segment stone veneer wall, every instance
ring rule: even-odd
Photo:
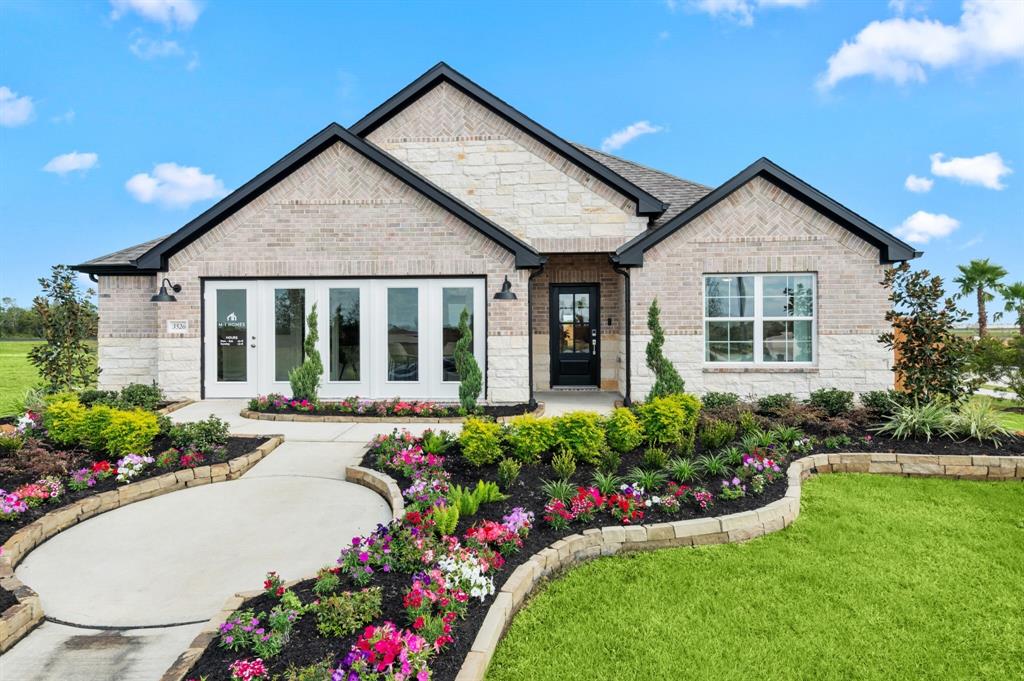
[[[339,141],[239,211],[170,258],[168,279],[183,286],[176,303],[157,305],[147,302],[156,285],[152,277],[138,278],[137,288],[128,288],[121,277],[100,277],[101,287],[112,295],[101,300],[100,317],[109,317],[101,344],[105,360],[146,338],[144,345],[155,359],[155,373],[147,374],[141,365],[131,380],[157,380],[170,398],[200,396],[200,277],[357,277],[478,275],[487,278],[487,399],[494,401],[526,401],[528,394],[526,295],[515,301],[494,301],[490,298],[507,275],[516,291],[524,292],[530,271],[514,269],[513,255]],[[129,381],[117,363],[102,363],[110,387]],[[188,319],[189,334],[167,335],[166,320]]]
[[[602,389],[622,392],[623,388],[620,384],[620,371],[625,366],[622,332],[624,328],[624,291],[621,276],[613,270],[606,254],[551,254],[545,268],[533,281],[532,291],[533,297],[534,373],[536,390],[547,390],[550,386],[550,284],[586,284],[597,283],[600,287],[600,313],[601,365],[600,380]],[[607,323],[611,317],[612,325]]]
[[[633,335],[632,398],[642,400],[654,381],[643,360],[647,342],[646,311],[653,297],[659,299],[666,336],[666,351],[692,392],[729,391],[745,396],[789,391],[802,398],[818,387],[835,387],[858,392],[893,387],[892,356],[876,339],[887,327],[884,316],[889,304],[881,281],[887,266],[879,263],[879,250],[763,178],[755,178],[645,254],[644,267],[632,269]],[[768,273],[775,272],[816,272],[818,353],[815,368],[756,367],[732,369],[704,365],[703,300],[703,275],[717,273]]]
[[[636,204],[449,84],[442,82],[368,135],[370,141],[543,252],[609,252],[647,228],[647,218],[635,216]]]

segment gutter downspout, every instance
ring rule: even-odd
[[[624,291],[624,321],[625,331],[624,336],[625,348],[626,380],[623,403],[626,408],[632,405],[631,396],[631,282],[629,269],[620,267],[612,260],[611,262],[613,270],[624,277],[624,282],[625,286]]]
[[[532,312],[533,302],[533,298],[532,287],[533,279],[543,272],[548,258],[542,258],[540,266],[533,271],[528,278],[527,303],[528,308],[527,312],[528,316],[528,365],[529,397],[528,406],[531,411],[535,410],[537,406],[534,389],[534,369],[533,316]]]

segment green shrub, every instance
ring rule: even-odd
[[[698,467],[705,475],[713,477],[726,477],[730,472],[725,457],[719,454],[701,456],[696,462]]]
[[[215,416],[211,416],[206,419],[194,422],[178,424],[171,427],[169,433],[172,445],[180,449],[193,448],[207,454],[216,448],[226,445],[229,437],[229,426],[227,422]]]
[[[313,593],[322,598],[330,595],[336,592],[341,586],[341,578],[336,570],[329,567],[319,569],[316,580],[312,589]]]
[[[301,667],[297,667],[293,664],[289,664],[288,668],[284,670],[282,677],[279,677],[278,681],[321,681],[331,677],[334,666],[334,655],[331,656],[319,662],[309,665]],[[200,677],[201,680],[206,677]]]
[[[892,389],[887,390],[878,390],[862,393],[859,397],[861,403],[874,417],[886,416],[890,415],[898,405],[907,403],[907,395],[899,391]]]
[[[447,497],[450,502],[450,506],[456,508],[460,517],[469,517],[474,515],[478,512],[481,501],[470,488],[459,485],[454,485],[450,487]]]
[[[500,424],[475,418],[467,418],[459,438],[463,456],[470,465],[480,467],[498,461],[502,455],[501,442],[502,430]]]
[[[890,436],[896,439],[905,439],[909,437],[923,438],[930,441],[932,435],[944,433],[953,411],[948,402],[942,399],[937,400],[920,404],[916,403],[898,406],[883,424],[873,429],[878,433]]]
[[[988,441],[998,447],[1002,438],[1007,437],[1010,433],[1002,424],[999,411],[989,399],[976,399],[965,404],[948,418],[944,431],[945,435],[956,438],[961,437],[976,440],[980,442]]]
[[[555,443],[554,425],[552,418],[541,418],[531,415],[521,415],[510,420],[506,438],[516,459],[524,463],[535,463],[540,461],[541,455],[553,448]]]
[[[628,473],[627,477],[631,482],[641,487],[648,494],[654,494],[665,484],[667,477],[664,473],[659,470],[647,470],[640,467],[635,467]]]
[[[602,472],[608,474],[613,474],[617,472],[621,465],[621,455],[617,452],[611,449],[607,449],[601,452],[599,459],[597,463],[597,468]]]
[[[106,449],[113,456],[123,456],[130,453],[141,454],[148,452],[159,430],[157,418],[154,413],[137,409],[132,411],[115,410],[111,413],[109,422],[102,435],[106,441]]]
[[[463,308],[460,318],[459,327],[460,336],[455,346],[454,353],[454,360],[457,372],[460,378],[459,393],[460,404],[464,413],[469,414],[474,413],[476,409],[476,402],[482,387],[482,374],[473,352],[473,335],[469,320],[469,309]]]
[[[655,381],[648,396],[648,399],[678,394],[682,394],[685,390],[685,384],[672,363],[663,353],[664,337],[664,331],[660,323],[660,310],[656,297],[651,303],[648,313],[648,328],[651,334],[651,338],[646,347],[646,364],[655,377]]]
[[[117,410],[104,404],[98,404],[84,412],[79,424],[77,436],[78,441],[93,452],[103,452],[106,448],[106,439],[104,432],[109,425],[112,414]]]
[[[500,487],[508,491],[518,477],[521,471],[522,464],[518,460],[511,458],[503,458],[498,464],[497,474]]]
[[[593,479],[593,484],[603,496],[609,496],[619,491],[620,487],[623,483],[624,479],[618,475],[605,473],[599,471],[594,474]]]
[[[737,432],[737,425],[715,419],[710,419],[703,426],[699,434],[699,438],[703,448],[706,450],[717,450],[723,447],[736,438]]]
[[[681,457],[676,457],[667,462],[666,469],[673,480],[682,484],[690,482],[694,480],[698,477],[698,468],[692,460]]]
[[[793,405],[795,401],[794,395],[790,393],[779,393],[766,395],[757,400],[757,410],[762,413],[769,414],[775,414]]]
[[[317,304],[314,303],[308,316],[306,322],[307,329],[303,343],[303,362],[298,366],[290,370],[288,377],[292,391],[292,397],[297,400],[307,400],[314,403],[317,401],[321,378],[324,371],[323,363],[317,347],[318,339],[318,325]]]
[[[811,392],[807,403],[812,406],[821,409],[830,416],[834,417],[843,415],[849,413],[853,407],[853,393],[849,391],[845,391],[831,388],[822,388]]]
[[[553,470],[560,480],[569,480],[575,472],[576,468],[576,461],[572,454],[568,452],[562,452],[552,457],[551,465]]]
[[[85,389],[78,394],[79,401],[84,405],[89,407],[98,404],[114,405],[117,401],[119,392],[111,390]]]
[[[74,396],[67,393],[60,393],[47,401],[46,409],[43,415],[43,421],[50,439],[54,442],[61,445],[73,445],[78,443],[80,427],[86,413],[86,408]]]
[[[769,432],[769,436],[774,443],[789,448],[796,442],[804,437],[804,432],[798,428],[789,426],[777,426]]]
[[[317,620],[316,627],[321,636],[336,637],[343,637],[351,635],[381,615],[381,587],[371,587],[355,592],[346,592],[320,599],[319,603],[311,606]]]
[[[668,452],[663,449],[656,447],[652,447],[645,450],[643,457],[644,466],[649,469],[654,470],[659,470],[665,467],[669,457]]]
[[[729,392],[709,392],[704,394],[701,399],[704,409],[716,409],[735,406],[739,403],[739,395]]]
[[[749,411],[744,411],[739,415],[738,424],[739,432],[745,435],[759,429],[760,425],[758,419],[754,413]]]
[[[685,452],[693,451],[696,427],[700,411],[700,401],[692,395],[680,394],[650,400],[639,407],[637,411],[646,440],[654,446],[675,446]]]
[[[608,418],[605,424],[607,442],[611,448],[619,452],[626,453],[635,449],[642,443],[643,435],[638,419],[632,411],[626,408],[616,408]]]
[[[164,399],[163,392],[155,382],[150,385],[135,383],[130,384],[121,389],[118,399],[118,406],[125,409],[139,408],[151,411],[155,411]]]
[[[550,481],[544,480],[541,485],[541,489],[549,499],[557,499],[567,504],[575,494],[575,488],[571,483],[566,480],[556,480]]]
[[[735,446],[731,446],[723,449],[718,453],[726,462],[729,467],[738,467],[742,465],[743,458],[745,454],[744,450],[740,447]]]
[[[0,455],[8,455],[16,452],[21,449],[26,439],[21,435],[16,433],[10,434],[4,433],[0,433]]]
[[[460,518],[460,511],[459,507],[453,504],[448,506],[435,506],[430,514],[435,523],[435,528],[440,536],[449,536],[454,534]]]
[[[593,412],[577,411],[565,414],[554,419],[555,441],[557,450],[562,453],[568,453],[578,461],[596,463],[606,445],[604,428],[602,426],[600,416]]]

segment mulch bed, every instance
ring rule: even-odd
[[[8,608],[18,603],[18,601],[14,594],[6,589],[0,588],[0,613],[2,613]]]
[[[112,476],[85,490],[77,491],[67,488],[57,503],[45,503],[35,508],[30,508],[15,521],[0,521],[0,544],[7,541],[17,530],[50,512],[89,496],[121,487],[126,483],[120,483]],[[264,437],[230,437],[226,446],[227,454],[225,458],[212,463],[227,461],[251,452],[270,438]],[[22,484],[33,482],[40,476],[27,473],[0,478],[0,488],[10,491]],[[179,469],[161,469],[152,464],[132,482],[138,482]],[[157,436],[148,454],[155,457],[159,453],[171,447],[170,440],[165,436]],[[106,457],[81,450],[83,466],[92,461],[99,460]],[[58,450],[71,451],[57,446],[44,440],[48,446]],[[117,457],[107,457],[113,464]]]
[[[362,413],[344,412],[334,409],[318,409],[311,411],[303,411],[288,407],[263,411],[258,413],[303,415],[316,416],[343,416],[357,418],[371,418],[376,419],[392,417],[397,418],[417,418],[416,414],[411,413],[399,415],[382,415],[375,412],[369,413]],[[532,412],[528,404],[524,403],[505,405],[480,405],[481,415],[494,418],[516,416]],[[452,407],[443,414],[433,414],[423,417],[423,419],[456,417],[460,416],[457,407]]]

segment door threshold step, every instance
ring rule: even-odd
[[[600,388],[597,386],[552,386],[550,390],[557,392],[600,392]]]

